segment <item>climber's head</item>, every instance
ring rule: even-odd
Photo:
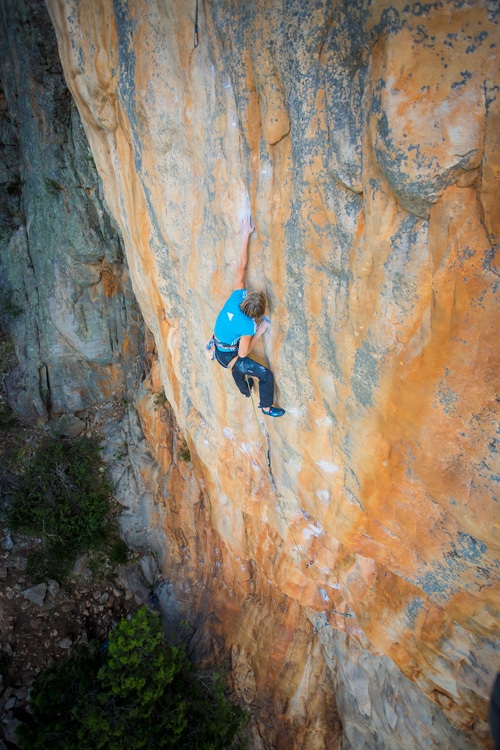
[[[249,292],[245,298],[240,304],[240,308],[243,313],[253,319],[259,318],[264,315],[266,308],[266,297],[264,293],[259,291],[254,292]]]

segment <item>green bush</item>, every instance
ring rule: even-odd
[[[156,409],[157,409],[166,405],[167,403],[167,398],[164,390],[161,391],[155,394],[153,401],[155,405]]]
[[[4,288],[0,288],[0,316],[3,318],[16,318],[23,312],[14,301],[12,291]],[[14,349],[13,342],[7,345],[12,348],[12,353]],[[0,338],[5,339],[5,334],[3,331]]]
[[[191,461],[191,456],[190,451],[187,445],[186,441],[183,441],[179,448],[177,455],[178,460],[188,463]]]
[[[33,567],[42,575],[67,568],[78,553],[100,547],[109,533],[109,518],[111,486],[101,474],[102,463],[97,442],[84,438],[71,442],[53,441],[44,444],[21,476],[19,489],[13,494],[12,504],[8,514],[8,522],[13,529],[29,534],[39,536],[44,540],[44,547]]]
[[[10,368],[15,360],[14,347],[13,339],[11,335],[0,330],[0,375],[9,371]],[[0,299],[0,315],[2,314],[1,303]]]
[[[17,423],[17,419],[15,415],[7,403],[2,401],[0,404],[0,429],[8,429],[12,427]]]
[[[120,539],[115,539],[111,545],[109,556],[110,560],[114,563],[120,565],[126,564],[128,560],[128,548],[125,542]]]
[[[151,750],[157,748],[177,748],[184,750],[220,750],[230,747],[236,735],[248,720],[248,716],[241,708],[229,705],[224,697],[222,680],[213,675],[209,683],[200,680],[182,650],[163,642],[159,616],[142,607],[128,620],[124,618],[110,634],[108,648],[104,651],[94,644],[75,653],[60,666],[55,666],[40,674],[35,681],[30,700],[31,722],[18,728],[18,737],[23,747],[36,750]]]

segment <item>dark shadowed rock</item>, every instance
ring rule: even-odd
[[[45,597],[47,590],[47,585],[44,583],[42,583],[27,589],[21,592],[24,597],[33,603],[40,607],[43,605]]]

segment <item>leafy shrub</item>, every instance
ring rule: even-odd
[[[13,339],[11,335],[0,330],[0,374],[8,372],[15,359]],[[2,314],[1,299],[0,300],[0,315]]]
[[[25,533],[43,537],[45,550],[39,554],[35,566],[42,575],[67,568],[78,553],[101,546],[107,536],[109,528],[107,517],[110,510],[110,498],[111,486],[101,474],[102,465],[99,453],[99,445],[90,439],[82,438],[72,442],[50,441],[41,446],[34,458],[22,475],[19,489],[14,492],[8,518],[11,528]]]
[[[17,423],[17,419],[15,415],[6,402],[0,400],[0,429],[8,429],[13,426]]]
[[[22,313],[22,309],[15,303],[12,291],[4,288],[0,288],[0,317],[9,319],[10,318],[17,318]],[[13,340],[6,344],[13,353],[14,350]],[[1,336],[2,340],[2,345],[5,346],[5,333],[2,332]]]
[[[180,446],[177,455],[178,460],[188,463],[191,461],[191,456],[190,451],[186,442],[187,441],[183,441]]]
[[[17,730],[22,746],[35,750],[150,750],[157,748],[177,748],[184,750],[220,750],[230,747],[237,733],[248,722],[248,716],[241,708],[229,705],[224,697],[222,680],[214,676],[210,685],[200,680],[182,650],[163,643],[160,618],[143,607],[128,620],[124,618],[110,634],[107,651],[94,644],[75,653],[61,665],[52,667],[39,675],[35,681],[30,700],[31,718]]]
[[[116,539],[111,545],[110,553],[109,555],[111,562],[120,565],[127,563],[128,559],[128,548],[125,542],[120,539]]]
[[[155,405],[156,409],[157,409],[166,405],[164,404],[167,404],[167,398],[164,390],[161,391],[155,394],[153,401]]]

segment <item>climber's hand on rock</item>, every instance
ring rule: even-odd
[[[261,336],[264,332],[268,330],[269,326],[270,325],[268,320],[262,320],[260,324],[257,327],[256,331],[256,335]]]
[[[255,230],[252,218],[250,214],[247,214],[242,220],[242,229],[241,231],[242,235],[249,237]]]

